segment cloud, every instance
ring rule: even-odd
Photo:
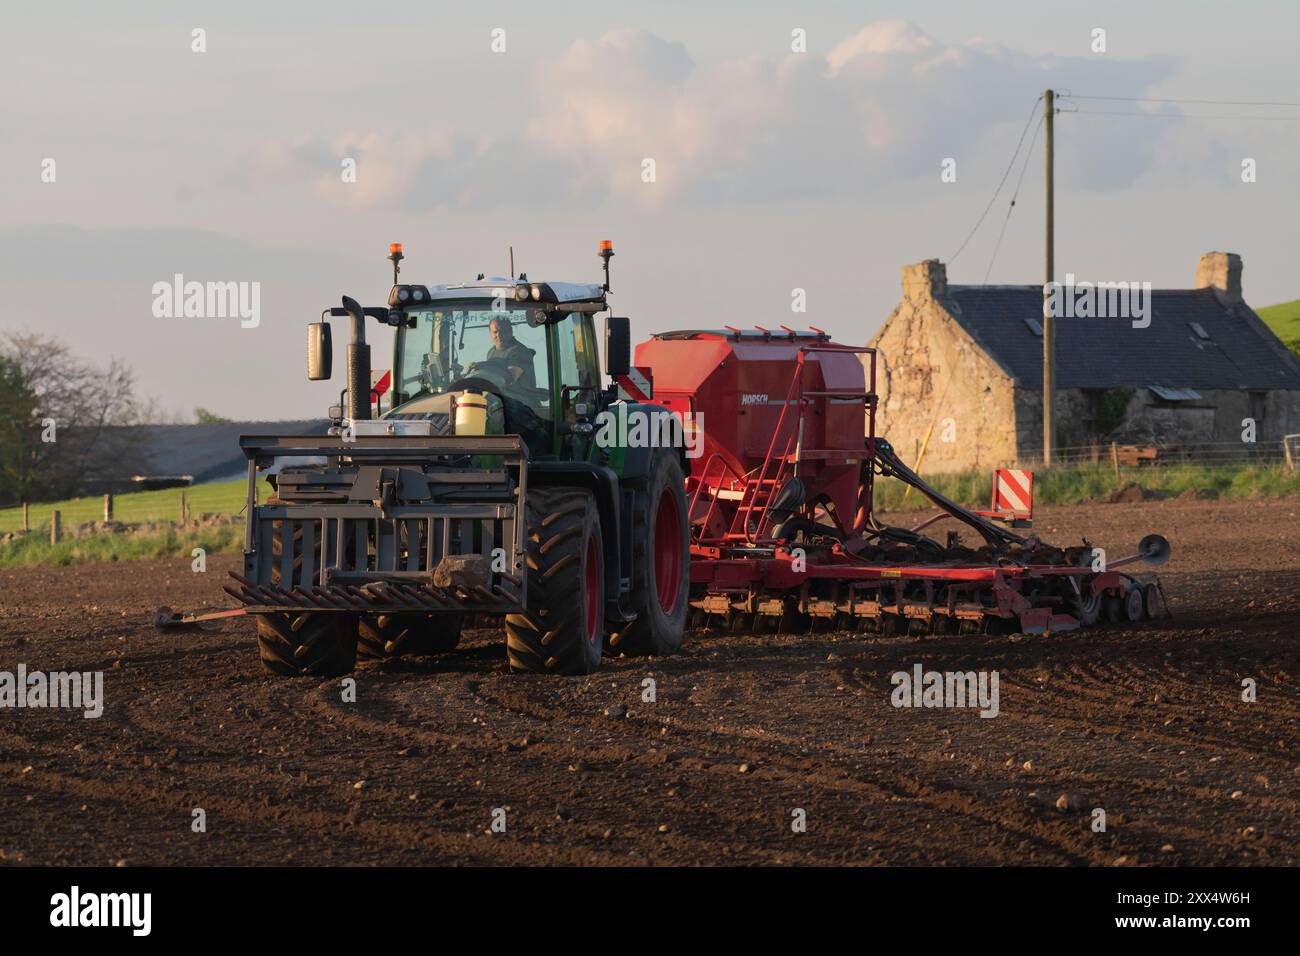
[[[869,23],[822,55],[751,56],[698,65],[684,45],[635,28],[577,40],[563,55],[536,66],[531,98],[518,112],[493,113],[492,125],[476,130],[359,131],[326,143],[316,140],[279,148],[270,159],[287,167],[310,171],[315,191],[343,203],[416,210],[552,203],[597,205],[611,199],[641,204],[786,201],[799,199],[900,198],[919,183],[934,179],[945,156],[971,164],[1005,162],[1037,92],[1048,86],[1140,94],[1169,74],[1168,64],[1102,58],[1035,56],[977,39],[959,44],[943,43],[905,20]],[[1160,129],[1145,129],[1120,149],[1083,138],[1073,162],[1074,186],[1110,189],[1131,182],[1159,158]],[[358,183],[340,185],[339,162],[347,155],[358,160]],[[643,182],[644,160],[654,159],[656,182]]]
[[[875,56],[904,55],[928,55],[940,48],[934,40],[905,20],[889,20],[869,25],[832,48],[826,58],[832,73],[838,73],[848,64]]]

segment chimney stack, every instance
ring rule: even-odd
[[[929,259],[919,263],[904,266],[902,270],[902,285],[905,298],[918,302],[945,297],[947,291],[946,266],[937,259]]]
[[[1234,253],[1210,252],[1201,256],[1197,266],[1196,289],[1213,288],[1220,302],[1226,306],[1242,303],[1242,261],[1240,256]]]

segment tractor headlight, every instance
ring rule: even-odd
[[[406,288],[398,288],[397,296],[399,300],[405,302],[410,298],[410,291]]]
[[[514,293],[516,300],[523,301],[527,299],[529,295],[529,288],[524,285],[520,285],[515,288],[515,293]]]
[[[530,288],[531,297],[535,301],[540,301],[541,297],[541,287],[537,284],[533,284]]]

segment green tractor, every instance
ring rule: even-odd
[[[504,615],[509,667],[515,671],[572,675],[595,671],[605,649],[632,655],[673,654],[682,642],[689,590],[689,546],[682,423],[648,400],[650,384],[631,367],[629,320],[609,315],[604,319],[606,384],[599,369],[596,315],[608,309],[610,243],[601,243],[604,282],[580,284],[483,277],[463,284],[426,286],[399,283],[401,246],[390,248],[394,282],[386,307],[364,307],[348,297],[308,327],[309,379],[331,378],[330,317],[350,319],[352,338],[347,350],[347,385],[325,436],[241,436],[249,481],[244,570],[226,590],[254,617],[263,666],[274,674],[330,676],[350,671],[357,659],[453,650],[467,621],[485,615]],[[369,319],[395,327],[389,407],[376,417],[365,331]],[[266,503],[256,501],[260,477],[275,487]],[[638,417],[650,423],[648,428],[611,427]]]

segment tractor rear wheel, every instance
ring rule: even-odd
[[[527,559],[526,612],[505,617],[509,668],[518,672],[576,675],[592,673],[600,666],[604,628],[603,542],[596,502],[590,491],[570,488],[540,488],[527,492]]]
[[[689,596],[689,531],[684,479],[678,455],[671,450],[656,455],[644,489],[638,489],[635,497],[636,509],[631,521],[633,562],[630,601],[637,620],[610,637],[610,649],[630,655],[662,656],[674,653],[680,648],[685,630]]]
[[[357,620],[355,615],[330,612],[308,612],[304,613],[270,613],[254,615],[262,666],[267,672],[283,676],[299,676],[334,677],[350,672],[355,665],[357,642]]]
[[[458,614],[415,615],[361,615],[358,625],[357,657],[366,660],[387,659],[403,655],[430,655],[449,652],[456,648],[460,639],[464,615]]]

